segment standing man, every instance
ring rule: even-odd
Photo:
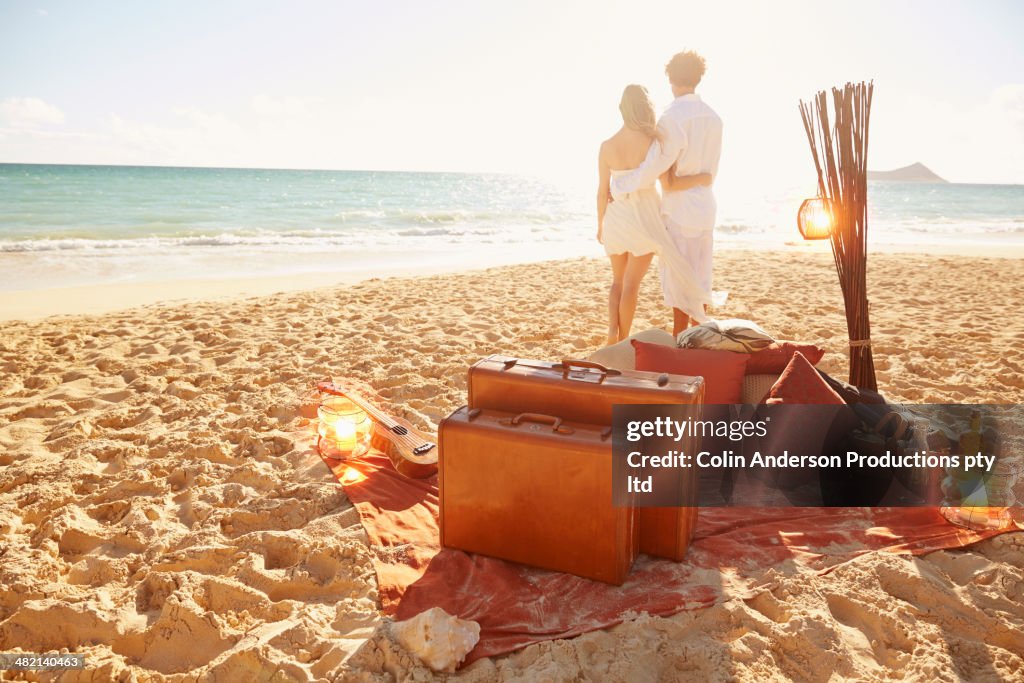
[[[626,194],[650,185],[663,174],[669,175],[663,183],[662,216],[672,240],[693,270],[694,277],[704,291],[704,296],[698,301],[678,290],[662,268],[662,284],[665,303],[673,309],[673,334],[677,335],[689,327],[691,317],[700,318],[711,298],[713,235],[717,206],[711,185],[701,185],[684,190],[673,190],[671,181],[676,177],[709,173],[713,179],[717,176],[722,140],[722,120],[694,91],[705,72],[705,59],[695,52],[688,51],[675,54],[665,67],[674,98],[657,123],[663,140],[652,145],[644,161],[636,170],[614,177],[609,188],[616,201]]]

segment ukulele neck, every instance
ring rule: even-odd
[[[319,388],[327,393],[345,397],[369,415],[373,421],[377,422],[390,430],[394,429],[402,426],[396,420],[373,405],[354,392],[346,391],[341,387],[329,382],[319,384]]]
[[[346,394],[346,397],[363,410],[375,421],[390,429],[398,425],[397,421],[378,409],[354,394]]]

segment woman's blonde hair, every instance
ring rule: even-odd
[[[654,105],[645,86],[630,84],[624,89],[619,107],[626,127],[643,132],[653,140],[660,140],[660,134],[658,130]]]

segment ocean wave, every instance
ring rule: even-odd
[[[347,223],[353,220],[377,220],[387,217],[387,211],[379,209],[375,210],[363,209],[365,210],[355,210],[351,209],[335,213],[331,218],[331,222],[338,223]]]
[[[1015,219],[1003,220],[978,220],[948,219],[944,217],[939,220],[903,220],[889,221],[877,218],[873,221],[869,218],[869,231],[872,226],[897,232],[943,236],[961,236],[966,234],[974,236],[995,235],[1024,235],[1024,222]]]
[[[132,238],[100,238],[66,237],[29,239],[0,240],[0,253],[65,252],[92,253],[173,251],[177,249],[215,249],[219,248],[252,249],[280,248],[307,251],[319,249],[342,248],[369,250],[380,248],[414,247],[419,248],[442,247],[448,244],[471,244],[486,239],[494,242],[525,243],[537,238],[525,226],[501,230],[494,228],[432,228],[374,229],[341,232],[317,230],[279,232],[233,232],[213,234],[191,234],[172,237],[156,236]],[[556,229],[548,232],[560,235],[574,235],[573,229]]]
[[[48,239],[34,239],[0,242],[0,253],[71,251],[107,251],[156,250],[186,247],[255,247],[331,245],[346,246],[369,243],[365,235],[329,235],[309,236],[281,234],[271,235],[242,235],[230,234],[186,236],[176,238],[158,237],[115,239],[60,238]]]
[[[513,222],[519,224],[542,225],[559,223],[580,218],[576,213],[513,209],[498,208],[482,209],[447,209],[431,210],[409,209],[353,209],[335,213],[329,222],[336,224],[368,223],[394,225],[455,225],[460,224],[475,225]]]
[[[727,223],[716,226],[715,230],[721,233],[737,235],[746,234],[761,234],[767,232],[767,228],[763,225],[759,226],[754,226],[741,223]]]
[[[563,222],[576,216],[570,214],[530,211],[457,211],[417,212],[401,215],[400,220],[411,220],[418,223],[434,224],[441,223],[478,223],[513,222],[519,224],[549,224]]]
[[[456,237],[469,236],[484,236],[493,235],[499,232],[495,229],[464,229],[442,228],[407,228],[394,233],[403,237],[429,237],[452,236]]]

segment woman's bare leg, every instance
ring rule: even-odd
[[[628,254],[609,255],[613,274],[613,281],[609,292],[608,305],[608,331],[606,345],[615,344],[619,339],[619,312],[622,293],[624,275],[626,270]]]
[[[637,305],[640,286],[653,258],[653,253],[642,256],[627,255],[627,261],[622,282],[622,291],[618,311],[618,341],[624,339],[629,336]]]

